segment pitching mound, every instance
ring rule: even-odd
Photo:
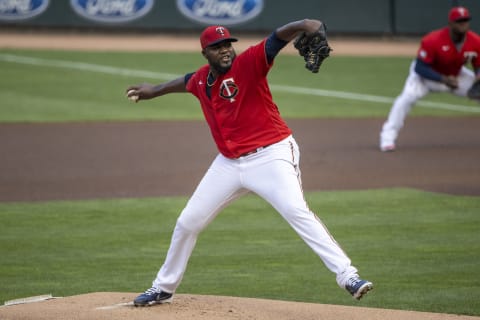
[[[299,319],[306,320],[311,319],[334,320],[342,319],[397,320],[453,320],[480,319],[480,317],[475,317],[419,312],[344,306],[259,299],[215,296],[176,294],[173,302],[169,304],[138,308],[134,307],[131,302],[137,293],[93,293],[62,298],[56,298],[38,302],[19,304],[0,307],[0,318],[6,320],[34,319],[38,320],[75,319],[99,319],[110,320],[134,319],[138,320],[149,319],[177,320],[190,319],[203,320],[255,319],[268,320]]]

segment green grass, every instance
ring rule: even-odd
[[[69,67],[42,65],[46,61],[61,61],[85,63],[124,69],[181,75],[193,71],[206,61],[199,53],[140,53],[8,50],[0,50],[0,55],[5,54],[42,59],[41,65],[33,65],[9,62],[0,59],[0,69],[2,73],[0,80],[0,122],[42,122],[144,120],[175,119],[203,119],[199,104],[195,98],[188,94],[173,94],[151,101],[134,104],[124,98],[124,91],[128,85],[144,82],[159,83],[165,81],[165,78],[154,79],[143,76],[101,73],[90,70],[80,70]],[[303,61],[297,56],[281,55],[277,59],[269,77],[271,85],[292,86],[326,90],[341,91],[394,98],[402,90],[411,59],[396,57],[352,57],[334,56],[325,61],[320,73],[312,74],[303,68]],[[290,118],[387,117],[391,104],[302,94],[294,94],[273,89],[274,98],[284,116]],[[413,110],[412,116],[464,116],[470,113],[418,107]],[[434,94],[428,96],[425,100],[470,106],[480,109],[479,105],[448,94]],[[478,111],[469,115],[480,116]]]
[[[311,208],[319,215],[365,277],[374,281],[376,288],[360,305],[372,307],[476,315],[480,315],[478,268],[480,264],[480,214],[480,198],[443,195],[406,189],[394,189],[353,192],[320,192],[306,194]],[[0,301],[33,295],[51,293],[56,296],[66,296],[90,292],[105,291],[141,292],[149,286],[164,258],[176,218],[187,198],[131,199],[0,204],[0,276],[1,282]],[[344,290],[337,287],[334,276],[271,207],[256,196],[246,196],[225,209],[200,236],[183,281],[177,292],[182,293],[224,295],[347,305],[358,305]]]

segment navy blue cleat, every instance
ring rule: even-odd
[[[156,288],[152,287],[134,299],[134,306],[138,307],[139,306],[147,306],[151,305],[156,304],[170,303],[173,299],[173,294],[162,291],[158,291]]]
[[[353,277],[348,280],[346,285],[345,288],[355,299],[359,300],[366,294],[371,290],[373,289],[373,283],[369,281],[361,279],[357,277]]]

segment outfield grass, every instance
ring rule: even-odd
[[[196,99],[189,94],[174,94],[146,103],[133,104],[124,98],[124,91],[128,85],[144,82],[160,83],[174,75],[181,75],[193,71],[205,61],[199,53],[146,53],[88,52],[8,50],[0,50],[0,67],[2,74],[0,81],[0,122],[42,122],[183,119],[202,119],[202,114]],[[273,94],[282,114],[287,118],[299,118],[386,117],[392,104],[286,92],[275,87],[286,86],[379,96],[393,99],[402,89],[411,59],[395,57],[333,57],[327,60],[319,74],[311,74],[304,67],[298,56],[279,55],[269,76]],[[416,107],[411,115],[458,116],[480,116],[480,105],[444,93],[427,96],[428,101],[465,105],[475,108],[476,112],[462,112]],[[23,58],[27,57],[37,59],[30,63],[5,61],[5,55]],[[147,76],[142,72],[152,72],[156,74]],[[126,68],[130,73],[124,74]]]
[[[476,275],[480,263],[479,198],[442,195],[405,189],[350,192],[320,192],[306,194],[311,207],[323,220],[365,277],[374,281],[376,288],[360,305],[364,306],[476,315],[480,315],[478,292],[480,281]],[[106,291],[140,292],[148,287],[164,258],[177,215],[186,202],[186,198],[133,199],[0,204],[0,254],[2,261],[0,268],[2,286],[0,300],[50,293],[56,296],[66,296],[89,292]],[[238,296],[347,305],[359,305],[343,290],[337,287],[334,276],[268,204],[254,195],[242,198],[229,207],[201,234],[184,279],[178,291],[182,293]]]

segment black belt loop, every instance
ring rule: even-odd
[[[271,146],[271,144],[269,145],[263,146],[255,149],[251,151],[245,153],[239,156],[239,158],[248,156],[256,153],[270,146]]]

